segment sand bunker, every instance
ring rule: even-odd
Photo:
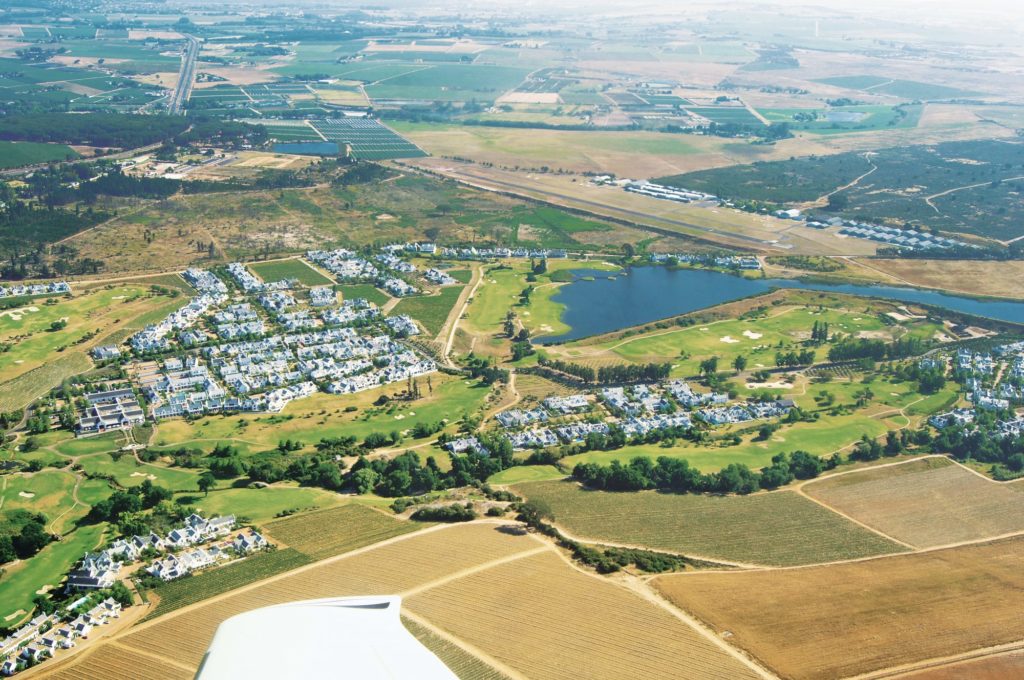
[[[742,334],[746,337],[755,340],[762,338],[764,334],[755,332],[748,330],[744,330]]]
[[[23,498],[30,499],[35,497],[35,494],[31,492],[24,491],[20,491],[18,495]]]
[[[763,382],[759,383],[755,382],[745,384],[747,389],[790,389],[794,386],[790,383],[782,381],[775,382]]]
[[[721,336],[720,341],[724,343],[730,344],[739,342],[739,340],[735,339],[728,335],[726,336],[722,337]]]

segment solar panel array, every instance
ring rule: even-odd
[[[427,155],[419,147],[394,132],[376,120],[365,118],[335,119],[314,120],[310,122],[327,140],[350,146],[352,156],[359,160],[380,160],[419,157]]]

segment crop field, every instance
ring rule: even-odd
[[[11,168],[26,165],[68,160],[79,158],[79,154],[66,145],[25,142],[10,142],[2,141],[0,145],[0,168]]]
[[[78,655],[46,672],[45,677],[55,680],[94,680],[98,678],[137,678],[141,680],[192,680],[195,674],[194,670],[179,665],[171,659],[163,660],[155,659],[151,655],[110,643],[101,647],[98,654],[91,651]]]
[[[381,547],[311,565],[293,574],[287,574],[178,614],[156,618],[119,640],[121,644],[195,667],[199,664],[219,623],[230,616],[262,606],[307,599],[356,595],[401,594],[468,569],[480,568],[490,562],[537,550],[539,545],[534,539],[500,532],[495,525],[479,524],[448,527],[415,535]]]
[[[1024,585],[1024,574],[1019,567],[1024,556],[1024,539],[1009,539],[992,543],[836,565],[793,570],[664,576],[654,579],[654,585],[674,603],[705,621],[719,634],[730,631],[730,640],[785,677],[807,679],[844,677],[1019,640],[1024,636],[1024,618],[1020,617],[1019,594]]]
[[[715,123],[724,124],[735,124],[749,126],[763,126],[763,123],[748,110],[744,107],[697,107],[687,106],[686,110],[694,114],[708,119]]]
[[[488,222],[491,226],[507,228],[513,235],[513,243],[531,247],[556,248],[579,248],[582,243],[577,237],[588,232],[609,232],[613,230],[612,226],[606,223],[580,217],[550,207],[527,207],[523,206],[504,214],[492,216]],[[463,221],[470,222],[474,218],[466,217]]]
[[[697,172],[661,178],[661,183],[705,191],[729,198],[792,202],[812,201],[847,184],[875,167],[869,176],[843,192],[850,202],[841,215],[855,218],[917,223],[947,231],[970,233],[1000,239],[1019,237],[1019,225],[1024,209],[1018,195],[1024,185],[1024,144],[1015,141],[979,140],[882,149],[868,157],[851,152],[819,157],[807,157]]]
[[[289,279],[295,279],[301,284],[307,286],[314,286],[331,285],[333,282],[321,273],[315,270],[299,259],[291,259],[269,262],[256,262],[247,264],[247,267],[266,282],[274,282]]]
[[[319,559],[340,554],[421,529],[424,525],[420,523],[399,520],[384,513],[362,505],[351,504],[335,508],[297,515],[273,521],[265,525],[266,532],[274,539],[315,559]]]
[[[825,84],[877,94],[883,94],[908,100],[941,100],[977,96],[978,93],[947,86],[907,80],[895,80],[878,76],[860,75],[858,76],[841,76],[821,79],[817,81]]]
[[[684,678],[755,678],[757,674],[675,616],[626,589],[589,574],[579,572],[555,554],[547,551],[469,575],[410,598],[407,607],[525,676],[537,680],[585,678],[663,677]],[[517,622],[515,634],[502,634],[511,620]]]
[[[427,155],[414,144],[405,139],[374,119],[328,119],[311,121],[312,125],[329,141],[350,146],[352,156],[359,160],[380,160],[416,157]]]
[[[366,89],[371,99],[466,101],[473,99],[480,101],[492,101],[503,93],[518,86],[528,73],[529,69],[507,66],[464,64],[444,64],[428,66],[420,65],[409,72],[368,85]],[[356,77],[366,77],[356,73]]]
[[[457,645],[436,634],[426,627],[404,616],[402,620],[404,626],[424,645],[440,658],[451,671],[461,680],[510,680],[509,676],[493,668]]]
[[[463,286],[451,285],[441,289],[437,295],[433,295],[410,297],[400,300],[393,310],[391,314],[407,314],[421,323],[425,328],[430,337],[436,336],[440,331],[452,310],[462,291]]]
[[[1024,651],[1018,650],[1003,654],[983,657],[969,661],[931,668],[917,672],[913,672],[900,676],[906,680],[1002,680],[1006,678],[1021,677],[1024,672]]]
[[[865,557],[904,551],[902,547],[849,521],[790,490],[744,496],[681,495],[652,492],[630,493],[584,491],[576,482],[548,481],[522,484],[515,487],[525,497],[547,502],[557,522],[575,536],[589,540],[640,545],[715,560],[777,566],[791,566]]]
[[[1024,496],[1003,485],[986,480],[944,458],[932,458],[926,460],[838,476],[809,484],[804,488],[808,494],[826,504],[897,539],[920,548],[925,548],[987,538],[1024,530]]]

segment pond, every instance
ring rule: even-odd
[[[695,311],[779,288],[814,290],[874,297],[908,303],[928,304],[968,314],[1004,321],[1024,323],[1024,302],[983,300],[912,288],[842,284],[835,285],[786,279],[751,279],[716,271],[646,266],[615,272],[584,269],[574,270],[575,280],[560,287],[551,300],[567,307],[560,319],[572,329],[565,334],[539,337],[535,340],[542,344],[570,341],[593,335],[609,332]]]

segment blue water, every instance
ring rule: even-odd
[[[337,156],[340,152],[339,145],[334,142],[289,142],[285,143],[275,143],[272,150],[276,153],[303,155],[332,156]]]
[[[807,283],[790,279],[750,279],[715,271],[647,266],[630,269],[625,272],[609,272],[594,270],[574,270],[575,280],[561,287],[552,299],[566,306],[562,319],[572,330],[562,335],[541,337],[536,340],[542,344],[567,341],[617,330],[695,311],[779,288],[817,290],[873,297],[908,303],[922,303],[996,320],[1024,323],[1024,302],[982,300],[911,288],[841,284]],[[589,281],[581,277],[595,277]]]

